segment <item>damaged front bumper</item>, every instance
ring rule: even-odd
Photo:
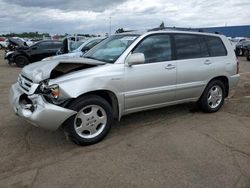
[[[31,95],[27,95],[22,91],[17,83],[13,85],[12,86],[10,90],[9,99],[9,100],[12,107],[15,112],[18,116],[22,117],[35,126],[50,130],[55,130],[63,124],[63,122],[76,113],[75,111],[68,109],[49,103],[46,101],[44,99],[41,95],[35,94]]]

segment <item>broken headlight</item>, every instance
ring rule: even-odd
[[[49,86],[45,83],[43,83],[39,86],[41,87],[39,88],[42,94],[47,96],[53,99],[58,99],[59,97],[60,92],[59,87],[60,86],[56,84]]]

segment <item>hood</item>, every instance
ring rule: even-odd
[[[22,46],[27,46],[24,41],[20,40],[22,39],[14,38],[10,38],[8,39],[10,44],[16,45],[21,47]]]
[[[26,66],[22,69],[22,74],[28,78],[30,78],[33,82],[38,83],[44,80],[51,78],[51,79],[67,74],[67,73],[75,71],[93,67],[106,64],[105,62],[100,61],[87,58],[71,58],[67,59],[59,59],[44,61],[37,62]]]

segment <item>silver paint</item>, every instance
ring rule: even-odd
[[[153,32],[148,32],[138,37],[123,53],[114,64],[110,64],[85,58],[45,61],[32,64],[27,66],[23,69],[21,74],[27,77],[33,81],[32,88],[29,92],[24,91],[20,86],[16,84],[11,88],[10,101],[14,109],[21,109],[20,105],[18,101],[21,94],[26,93],[35,103],[38,102],[38,112],[35,111],[29,118],[22,113],[18,111],[18,115],[23,117],[37,125],[49,129],[56,129],[69,117],[77,113],[73,111],[47,102],[40,96],[33,93],[41,81],[48,79],[48,85],[58,84],[60,89],[60,95],[59,99],[63,100],[76,98],[88,92],[108,91],[116,97],[117,102],[119,119],[124,115],[138,111],[161,107],[187,102],[197,101],[201,95],[209,81],[217,77],[222,76],[226,77],[229,81],[229,90],[236,86],[239,80],[239,74],[236,74],[236,57],[233,49],[226,37],[220,35],[197,33],[200,35],[206,35],[219,36],[222,40],[229,54],[223,57],[211,57],[195,59],[177,60],[147,64],[128,65],[128,60],[131,54],[131,50],[142,40],[148,35],[160,33],[189,33],[198,34],[194,32],[170,31],[157,31]],[[49,79],[52,70],[60,63],[74,63],[74,62],[86,64],[97,65],[97,66],[69,73],[54,79]],[[36,97],[32,98],[33,94]]]

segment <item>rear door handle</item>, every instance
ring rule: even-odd
[[[168,64],[165,68],[165,69],[170,70],[177,68],[174,66],[176,65],[170,64]]]
[[[204,64],[207,65],[208,65],[212,64],[210,60],[205,60]]]

